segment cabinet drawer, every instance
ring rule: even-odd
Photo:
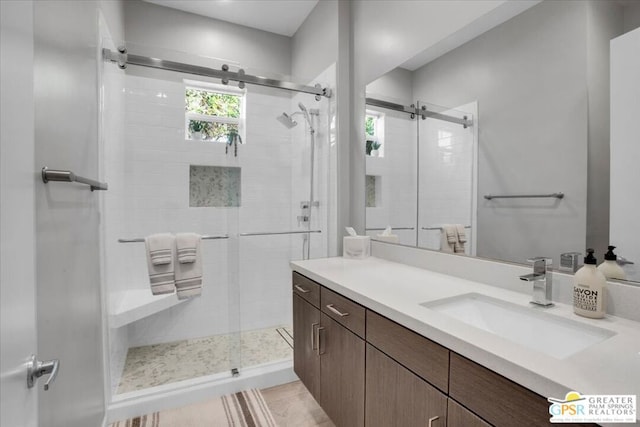
[[[326,314],[362,338],[365,336],[365,309],[358,304],[328,289],[321,287],[321,311]]]
[[[320,285],[304,276],[296,272],[293,272],[292,277],[292,288],[293,292],[300,296],[314,306],[319,308],[320,300]]]
[[[366,319],[367,325],[366,340],[373,345],[445,393],[448,391],[449,373],[449,350],[430,340],[402,326],[367,309]]]
[[[527,389],[463,357],[452,352],[451,357],[450,384],[450,397],[462,404],[496,427],[507,426],[539,426],[550,425],[549,405],[546,399]]]

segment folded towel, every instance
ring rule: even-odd
[[[460,224],[456,224],[457,238],[457,240],[461,243],[466,243],[467,241],[465,229],[464,225]]]
[[[173,255],[175,245],[174,238],[170,233],[162,238],[166,239],[170,242],[169,253],[168,257],[164,256],[161,258],[168,258],[169,263],[157,264],[153,262],[152,253],[152,247],[155,242],[154,238],[159,235],[150,236],[145,239],[148,269],[151,289],[153,295],[173,293],[175,289],[175,281]]]
[[[465,253],[465,248],[466,236],[464,228],[465,227],[461,224],[455,224],[456,236],[456,241],[454,244],[454,253]]]
[[[449,244],[455,244],[456,241],[457,243],[458,238],[456,229],[455,225],[445,224],[443,224],[442,227],[443,230],[446,235],[447,240]]]
[[[456,243],[450,243],[449,240],[447,233],[444,226],[442,227],[441,228],[441,236],[440,251],[447,253],[454,253],[454,244]]]
[[[179,263],[191,263],[195,262],[196,258],[197,247],[199,244],[201,237],[199,234],[191,233],[177,233],[176,236],[176,241],[177,255]]]
[[[201,295],[202,289],[202,264],[200,246],[200,237],[196,241],[194,260],[193,262],[183,263],[180,262],[176,263],[175,274],[177,295],[178,299],[185,299]]]
[[[145,241],[150,260],[153,265],[161,265],[170,264],[173,258],[174,236],[168,233],[162,233],[160,234],[156,234],[146,237]]]

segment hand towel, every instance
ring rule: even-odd
[[[157,295],[172,293],[175,291],[175,281],[173,255],[175,244],[175,239],[170,233],[161,239],[167,239],[170,243],[169,252],[170,250],[170,255],[168,256],[169,262],[162,264],[154,264],[152,257],[152,248],[155,235],[145,238],[145,242],[147,258],[147,263],[152,294]]]
[[[176,263],[175,271],[176,287],[178,299],[186,299],[201,295],[202,289],[202,264],[200,246],[200,239],[198,235],[196,242],[194,260],[193,262],[183,263],[180,262]]]
[[[454,253],[465,253],[465,248],[466,236],[464,226],[461,224],[455,224],[456,236],[456,241],[454,244]]]
[[[445,224],[443,224],[442,227],[443,230],[446,235],[447,240],[449,244],[455,244],[455,243],[458,239],[457,233],[455,225]]]
[[[196,257],[197,247],[202,237],[198,234],[192,233],[177,233],[176,236],[176,241],[177,255],[179,263],[192,263],[196,261]]]
[[[442,252],[449,253],[454,253],[454,244],[456,243],[450,243],[448,233],[447,235],[446,227],[443,225],[441,228],[441,238],[440,249]]]
[[[460,243],[466,243],[467,241],[465,229],[464,225],[460,224],[456,224],[457,238]]]
[[[173,256],[174,236],[168,233],[162,233],[160,234],[156,234],[146,237],[145,241],[150,260],[153,265],[160,265],[171,264]]]

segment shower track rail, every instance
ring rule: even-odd
[[[230,71],[228,65],[224,64],[221,70],[149,57],[127,53],[126,48],[119,48],[117,53],[109,49],[103,48],[102,52],[104,61],[116,63],[121,69],[125,69],[128,64],[183,73],[214,78],[221,79],[223,84],[228,84],[229,80],[239,82],[239,87],[243,89],[244,83],[277,88],[316,95],[316,100],[320,101],[320,97],[331,98],[332,92],[330,88],[322,88],[320,84],[313,86],[308,86],[291,82],[279,80],[247,74],[241,69],[236,72]]]
[[[271,232],[253,232],[241,233],[238,235],[242,237],[251,236],[257,236],[280,235],[307,234],[312,233],[321,233],[321,230],[297,230],[295,231]],[[203,240],[210,240],[229,239],[229,235],[204,235],[200,237]],[[120,243],[141,243],[145,242],[145,238],[139,238],[125,239],[121,238],[117,240]]]

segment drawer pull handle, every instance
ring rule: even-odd
[[[306,289],[305,289],[302,287],[296,284],[295,286],[294,284],[295,289],[302,293],[308,293],[311,291]]]
[[[435,416],[428,419],[428,427],[432,427],[433,421],[437,420],[438,418],[439,420],[439,416]]]
[[[341,317],[345,317],[349,315],[349,313],[347,312],[343,313],[336,309],[333,304],[329,304],[325,306],[329,309],[329,310],[338,315]]]
[[[312,323],[311,345],[311,349],[315,350],[317,349],[316,344],[316,327],[319,326],[319,323]]]

